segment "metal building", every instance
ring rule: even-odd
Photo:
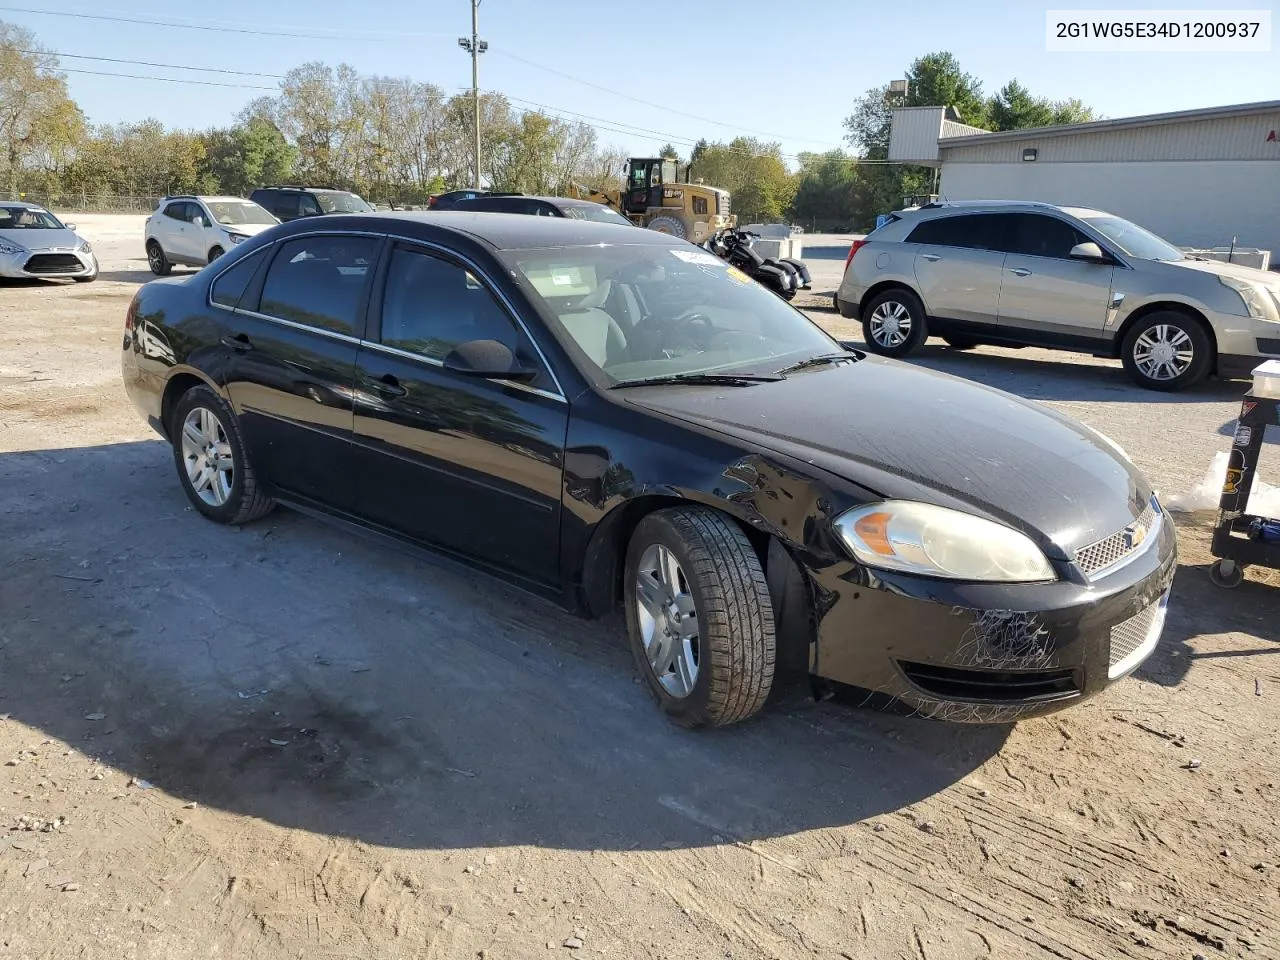
[[[1187,247],[1222,247],[1232,244],[1269,250],[1280,259],[1280,100],[1078,124],[992,133],[960,124],[953,109],[941,107],[901,108],[893,111],[889,159],[941,168],[939,193],[943,199],[990,199],[1033,200],[1105,210],[1141,224],[1175,244]]]

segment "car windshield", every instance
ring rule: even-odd
[[[215,202],[207,203],[209,210],[218,223],[226,225],[258,225],[273,224],[278,222],[272,215],[256,203],[249,201],[233,201],[229,202]]]
[[[337,213],[358,213],[373,212],[371,207],[362,198],[355,194],[347,192],[317,192],[315,197],[323,211],[328,214]]]
[[[561,208],[566,217],[576,219],[627,225],[632,225],[630,220],[611,209],[600,204],[582,205],[583,206],[574,205]]]
[[[1171,261],[1185,259],[1185,255],[1176,247],[1149,231],[1120,217],[1106,215],[1082,217],[1084,221],[1104,235],[1124,253],[1140,259]]]
[[[557,319],[561,333],[578,347],[588,363],[615,385],[649,378],[693,374],[770,374],[805,359],[840,351],[840,345],[797,310],[718,257],[690,245],[603,245],[509,251],[507,259]]]
[[[42,229],[57,230],[64,229],[64,225],[51,213],[43,209],[19,206],[0,205],[0,230],[27,229]]]

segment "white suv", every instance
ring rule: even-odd
[[[147,218],[145,229],[145,246],[150,269],[157,275],[168,275],[175,264],[201,267],[216,259],[229,248],[279,223],[278,219],[258,204],[242,198],[226,197],[176,196],[163,198],[154,214]]]

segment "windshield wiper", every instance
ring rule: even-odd
[[[784,375],[788,373],[812,366],[843,361],[855,362],[859,359],[857,355],[850,353],[832,354],[815,356],[783,368],[777,374]]]
[[[762,375],[740,374],[680,373],[623,381],[612,385],[611,389],[667,384],[685,384],[740,386],[747,386],[758,383],[779,381],[786,378],[778,374]]]

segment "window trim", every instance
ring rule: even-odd
[[[383,241],[374,268],[378,282],[382,281],[387,261],[386,251],[397,241],[434,251],[461,263],[477,276],[505,309],[533,346],[535,352],[547,371],[557,392],[543,390],[518,381],[497,379],[489,381],[567,404],[568,397],[560,378],[542,346],[507,295],[493,280],[491,274],[466,255],[434,242],[401,234],[320,228],[306,231],[275,239],[258,248],[267,251],[291,240],[323,235],[354,236],[367,236]],[[264,320],[345,342],[349,342],[442,368],[443,362],[385,346],[370,338],[369,322],[373,286],[365,294],[362,336],[358,338],[330,330],[309,326],[237,306],[233,308],[213,302],[211,298],[212,285],[224,273],[241,261],[242,257],[238,257],[217,272],[206,289],[205,300],[211,308]],[[254,290],[255,296],[259,297],[266,272],[260,267],[244,293]],[[279,254],[278,250],[268,257],[268,264]],[[381,317],[379,304],[379,334]]]

